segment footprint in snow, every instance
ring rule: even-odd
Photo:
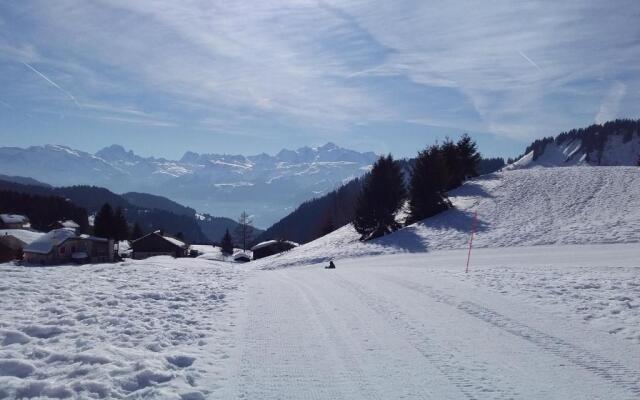
[[[192,365],[196,358],[194,357],[183,355],[176,355],[174,356],[167,356],[166,358],[169,363],[179,368],[184,368],[188,367]]]

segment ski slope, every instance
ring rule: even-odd
[[[239,322],[238,340],[242,344],[232,358],[228,373],[230,385],[221,389],[220,398],[278,399],[380,399],[399,398],[422,399],[636,399],[640,394],[640,347],[638,325],[640,282],[639,266],[640,249],[634,245],[569,246],[480,249],[475,256],[473,272],[464,275],[465,251],[440,251],[424,254],[405,254],[348,259],[337,262],[337,270],[326,270],[320,264],[258,272],[248,281],[244,301],[247,312]],[[605,320],[610,315],[618,319],[616,324]]]
[[[454,193],[455,209],[370,243],[361,243],[349,226],[287,253],[244,264],[222,261],[211,249],[195,260],[161,257],[110,264],[30,268],[0,263],[0,399],[30,398],[203,399],[635,399],[640,397],[640,239],[638,168],[567,168],[506,171],[470,181]],[[469,274],[464,273],[472,212],[477,210],[480,223]],[[322,268],[330,257],[336,261],[336,271]]]
[[[455,208],[376,240],[364,243],[360,242],[358,233],[349,225],[321,238],[275,257],[259,261],[264,268],[274,268],[377,254],[392,254],[406,252],[422,252],[445,249],[458,249],[467,247],[475,211],[478,216],[474,247],[499,247],[599,243],[640,243],[640,167],[583,167],[537,168],[505,171],[483,176],[467,182],[449,194]]]

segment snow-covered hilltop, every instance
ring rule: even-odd
[[[586,128],[576,129],[562,133],[555,137],[550,137],[534,141],[526,150],[524,156],[512,164],[509,168],[518,168],[540,166],[546,167],[587,165],[602,166],[633,166],[640,165],[640,121],[626,120],[616,120],[600,125],[592,125]]]
[[[245,208],[256,216],[255,222],[259,225],[268,225],[305,200],[324,193],[353,178],[362,175],[378,156],[371,152],[362,153],[338,147],[331,142],[319,147],[303,147],[296,150],[283,150],[275,155],[261,154],[255,156],[187,153],[179,160],[169,160],[162,158],[142,157],[115,144],[92,154],[57,145],[35,146],[27,148],[0,148],[0,172],[9,175],[28,176],[53,185],[67,185],[88,184],[102,186],[117,192],[136,191],[163,195],[204,212],[216,215],[234,216]]]
[[[351,224],[328,235],[274,258],[261,261],[268,268],[366,255],[405,252],[419,252],[446,249],[459,249],[467,246],[474,213],[478,213],[477,230],[474,247],[496,247],[571,244],[640,242],[640,168],[636,167],[584,167],[539,168],[505,171],[487,175],[469,181],[449,194],[455,208],[376,240],[362,243]]]

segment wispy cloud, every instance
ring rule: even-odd
[[[538,70],[538,71],[543,72],[539,65],[537,64],[532,60],[525,54],[522,51],[518,50],[518,53],[528,62]]]
[[[595,115],[598,120],[614,115],[637,115],[640,111],[640,55],[635,22],[640,3],[623,0],[623,4],[603,1],[529,2],[525,6],[502,0],[484,5],[472,0],[456,2],[408,0],[390,1],[383,0],[281,0],[217,2],[198,0],[179,2],[171,0],[105,0],[98,2],[60,0],[53,3],[34,0],[0,6],[27,18],[26,28],[11,25],[11,18],[5,18],[8,33],[0,38],[0,58],[19,61],[97,119],[162,121],[184,127],[254,133],[260,124],[303,132],[333,131],[348,134],[350,126],[385,123],[413,123],[464,130],[472,129],[525,140],[587,123]],[[9,81],[11,91],[19,94],[22,87]],[[63,87],[72,79],[74,95]],[[610,93],[617,84],[627,88]],[[621,102],[623,96],[633,101]]]
[[[80,105],[74,96],[68,91],[49,78],[41,72],[31,65],[25,62],[21,63],[39,76],[51,85],[58,89],[59,90],[63,93],[79,107],[80,107]]]

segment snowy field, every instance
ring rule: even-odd
[[[452,198],[458,208],[369,244],[360,243],[351,228],[343,228],[318,240],[285,253],[246,264],[219,261],[215,248],[202,248],[204,255],[195,259],[156,258],[108,265],[31,268],[0,264],[0,398],[279,399],[640,399],[640,175],[637,168],[597,168],[513,170],[466,183]],[[480,224],[469,275],[464,273],[471,212],[478,209]],[[336,261],[336,271],[321,268],[330,257]]]
[[[226,305],[245,275],[241,266],[229,263],[216,263],[206,260],[157,257],[149,260],[87,266],[67,266],[40,268],[28,268],[6,264],[0,266],[0,398],[29,398],[38,396],[56,398],[78,397],[83,398],[177,398],[191,399],[205,398],[199,389],[206,383],[219,382],[218,377],[234,344],[231,336],[233,309]]]
[[[465,253],[462,249],[339,260],[337,270],[324,270],[321,264],[273,270],[252,270],[248,264],[220,263],[198,259],[173,260],[165,257],[119,264],[78,267],[25,268],[3,264],[0,269],[3,279],[0,288],[0,398],[63,398],[272,399],[399,398],[462,399],[565,399],[569,398],[636,399],[640,393],[640,246],[633,244],[603,244],[481,249],[474,252],[471,273],[464,274]]]

